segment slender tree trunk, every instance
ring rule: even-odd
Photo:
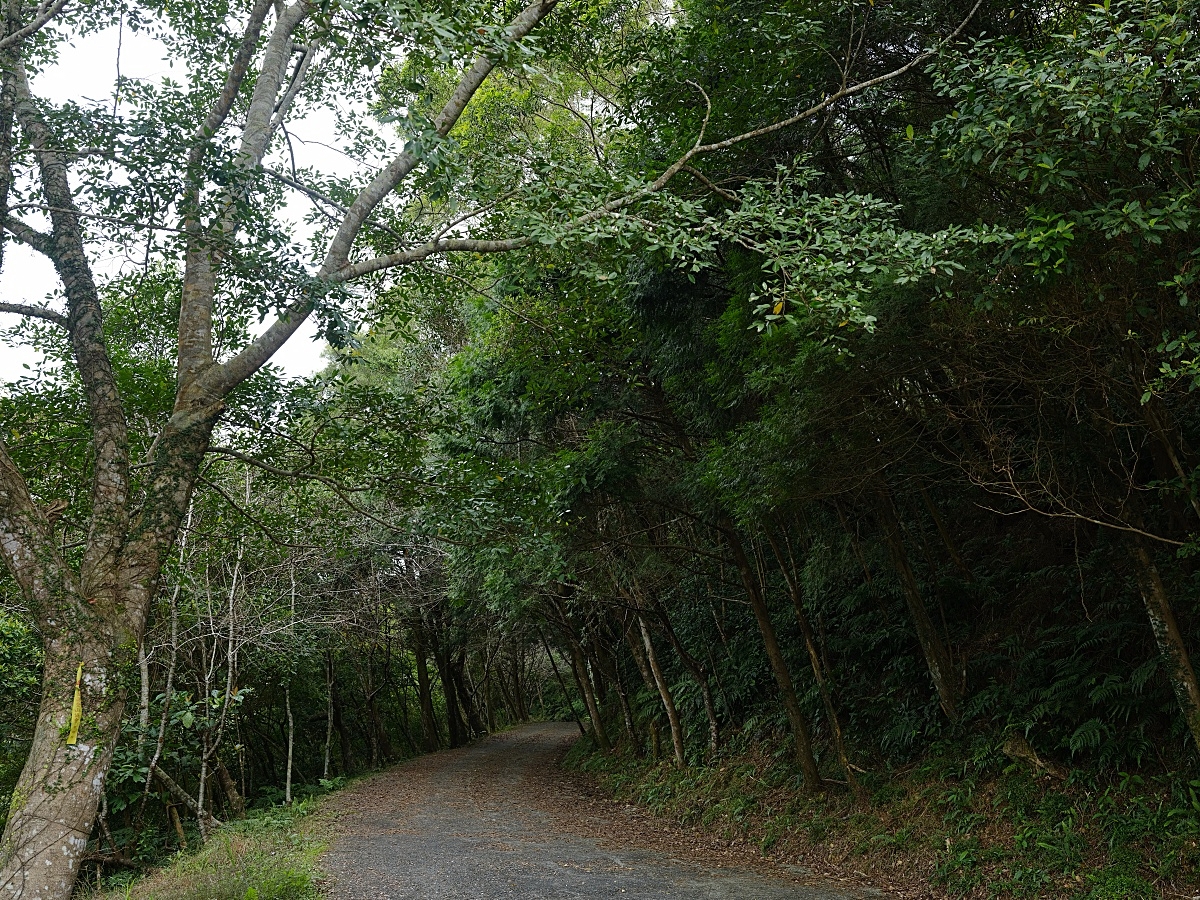
[[[605,674],[612,679],[622,713],[624,727],[632,749],[635,754],[641,755],[641,744],[634,723],[632,708],[630,704],[627,691],[622,681],[615,656],[607,654],[602,654],[597,650],[597,664],[600,665],[601,655],[607,664],[604,668]]]
[[[556,663],[548,642],[542,633],[541,638],[546,654],[552,670],[563,692],[565,701],[572,710],[572,716],[579,729],[581,736],[586,737],[587,732],[579,716],[575,714],[573,700],[570,695],[567,685]]]
[[[1133,544],[1133,557],[1137,568],[1138,582],[1160,653],[1167,664],[1167,673],[1196,746],[1200,750],[1200,688],[1181,633],[1177,624],[1164,583],[1144,540],[1138,535]]]
[[[834,744],[849,787],[856,800],[862,803],[865,797],[849,758],[840,721],[827,678],[825,667],[819,653],[815,635],[805,609],[799,583],[796,577],[794,562],[790,557],[785,564],[776,538],[768,534],[768,540],[784,575],[809,658],[811,667],[822,699]]]
[[[454,689],[459,696],[465,715],[468,733],[468,740],[485,733],[485,729],[480,717],[475,699],[472,693],[467,689],[464,672],[465,664],[465,651],[460,650],[457,655],[449,660],[450,673],[453,681]]]
[[[245,805],[244,800],[227,768],[221,759],[217,757],[216,764],[216,773],[222,789],[226,796],[230,811],[234,818],[241,818],[245,812]]]
[[[672,625],[668,614],[661,604],[656,604],[657,609],[665,631],[674,650],[697,684],[701,693],[709,730],[709,750],[714,754],[718,752],[720,745],[720,730],[714,701],[706,669],[695,657],[690,654],[679,639]]]
[[[179,843],[182,850],[187,850],[188,846],[185,833],[182,822],[178,813],[176,806],[172,804],[168,807],[169,811],[169,817],[176,832]]]
[[[290,806],[292,802],[292,783],[294,740],[294,719],[290,695],[290,684],[285,686],[285,701],[287,720],[287,751],[285,775],[285,795],[284,800],[285,804]]]
[[[434,659],[442,685],[443,696],[446,707],[449,741],[450,748],[457,748],[466,743],[466,725],[460,713],[457,693],[451,672],[448,651],[444,650],[435,628],[427,632],[431,642]]]
[[[586,662],[581,649],[576,640],[571,636],[570,643],[573,663],[577,679],[591,718],[592,731],[597,743],[604,752],[611,752],[612,746],[602,720],[599,706],[597,702]]]
[[[663,704],[671,730],[675,764],[679,769],[685,766],[684,738],[680,718],[668,684],[660,666],[650,633],[644,618],[639,612],[638,623],[642,637],[649,668]]]
[[[213,818],[208,800],[208,783],[210,742],[206,735],[203,754],[201,759],[195,810],[199,830],[202,843],[207,843],[213,829]]]
[[[433,705],[431,683],[428,668],[427,650],[425,642],[423,625],[418,618],[413,627],[413,648],[417,678],[423,738],[423,747],[426,752],[433,752],[437,750],[440,742]]]
[[[886,485],[880,485],[878,510],[884,534],[895,567],[899,575],[909,609],[928,668],[944,712],[951,721],[957,721],[959,714],[960,693],[954,675],[949,652],[940,637],[929,613],[904,547],[903,538],[891,495]]]
[[[511,665],[514,697],[517,704],[516,714],[519,722],[525,722],[529,720],[529,713],[525,695],[525,687],[523,683],[521,654],[515,650],[511,655]]]
[[[342,770],[343,775],[350,775],[354,773],[356,765],[351,738],[346,727],[336,673],[332,668],[332,660],[330,660],[331,669],[330,692],[330,701],[332,709],[333,724],[338,733],[341,754]]]
[[[725,534],[737,568],[748,596],[793,734],[796,760],[800,767],[806,788],[813,791],[820,790],[822,782],[812,749],[810,733],[801,710],[793,681],[779,646],[769,612],[749,560],[731,522],[725,524]]]
[[[328,780],[330,773],[330,760],[332,736],[334,725],[333,680],[333,663],[331,651],[325,652],[326,671],[327,703],[326,718],[326,728],[323,758],[323,778]]]
[[[970,584],[975,582],[974,575],[962,556],[940,513],[925,487],[920,484],[919,489],[924,504],[932,519],[953,564]]]
[[[497,730],[497,720],[495,714],[495,687],[492,682],[492,676],[490,672],[484,677],[483,688],[483,693],[486,721],[489,733],[495,733]]]
[[[150,700],[150,681],[149,664],[143,637],[138,646],[138,662],[140,681],[138,720],[139,729],[136,746],[138,756],[141,756],[144,748],[149,726]]]

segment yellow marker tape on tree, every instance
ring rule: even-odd
[[[75,685],[75,689],[72,707],[70,728],[66,743],[69,747],[77,744],[82,715],[81,682],[83,666],[82,661],[78,667]]]

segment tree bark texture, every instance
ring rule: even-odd
[[[1143,539],[1139,536],[1133,543],[1133,553],[1139,585],[1159,651],[1167,665],[1167,674],[1196,746],[1200,750],[1200,688],[1181,633],[1175,618],[1168,594],[1158,569]]]

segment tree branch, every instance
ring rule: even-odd
[[[69,0],[56,0],[51,4],[42,8],[37,13],[33,21],[12,33],[0,38],[0,49],[4,49],[15,45],[26,38],[36,33],[63,10]]]
[[[290,542],[281,538],[269,528],[235,501],[224,489],[214,482],[201,475],[197,475],[197,480],[216,493],[239,514],[262,532],[273,542],[280,546],[292,549],[323,549],[315,545],[299,544]]]
[[[31,95],[24,66],[19,60],[13,69],[17,103],[15,113],[34,150],[52,225],[49,254],[62,282],[68,303],[68,327],[73,353],[87,399],[93,438],[92,512],[86,548],[80,570],[80,589],[90,596],[108,596],[114,588],[110,579],[128,527],[129,458],[127,424],[106,344],[99,296],[86,252],[65,158],[54,148],[55,142]]]
[[[260,368],[301,326],[313,309],[312,299],[304,297],[290,305],[260,337],[234,357],[219,366],[211,367],[198,382],[197,387],[213,400],[222,397]],[[376,176],[360,193],[350,208],[328,250],[318,278],[333,283],[345,281],[347,277],[331,278],[333,274],[345,267],[355,240],[378,206],[416,166],[419,160],[414,153],[406,149]],[[435,132],[442,137],[448,135],[471,99],[497,63],[495,55],[481,54],[465,75],[435,120]],[[558,0],[535,0],[510,23],[505,34],[506,43],[510,46],[527,36],[556,6]],[[499,252],[527,245],[528,239],[522,238],[486,249],[489,242],[473,242],[475,252]],[[454,241],[438,241],[411,255],[405,262],[412,262],[453,247]],[[252,128],[248,116],[247,133]],[[260,126],[265,131],[269,120]]]
[[[347,263],[354,243],[361,229],[374,210],[418,164],[419,159],[412,151],[405,149],[360,193],[330,246],[321,271],[323,277],[343,268]],[[434,131],[440,137],[446,137],[456,123],[469,102],[495,66],[498,59],[486,53],[480,55],[462,79],[434,122]],[[525,37],[556,7],[557,0],[534,0],[511,22],[506,31],[506,41],[510,46]]]
[[[38,306],[0,302],[0,313],[11,313],[24,316],[40,318],[53,323],[65,329],[69,329],[69,323],[67,317],[53,310]]]
[[[40,253],[48,257],[52,254],[52,240],[50,236],[36,230],[19,220],[10,217],[5,219],[3,226],[13,237]]]
[[[224,123],[230,111],[248,71],[266,16],[272,5],[272,0],[258,0],[252,10],[241,42],[235,55],[221,93],[193,138],[193,146],[189,154],[188,162],[189,168],[199,164],[211,138]]]

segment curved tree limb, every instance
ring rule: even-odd
[[[69,323],[66,316],[53,310],[43,307],[31,305],[0,302],[0,313],[11,313],[24,316],[40,318],[53,323],[65,329],[69,329]]]

